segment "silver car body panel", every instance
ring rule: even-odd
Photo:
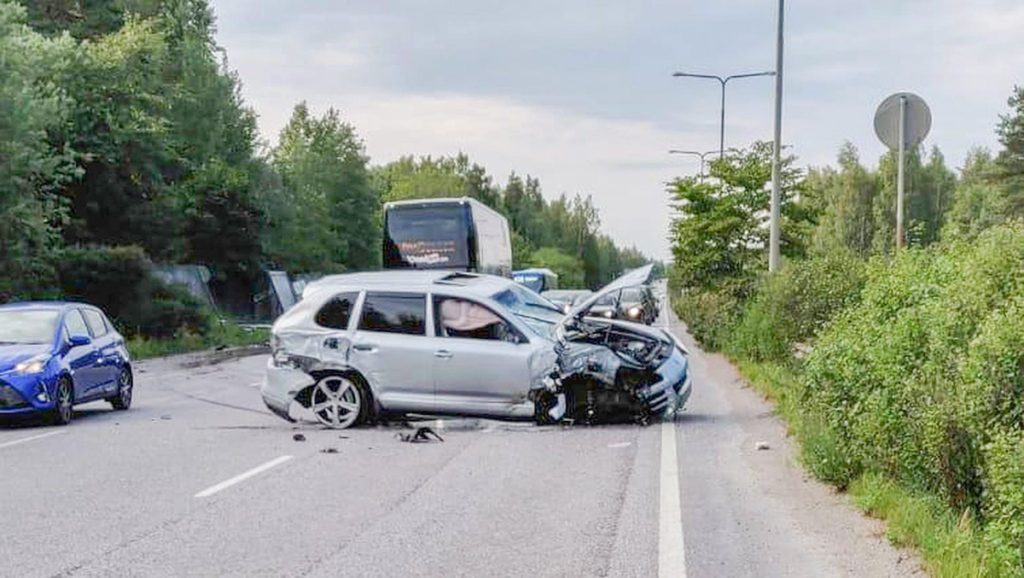
[[[490,297],[515,284],[509,279],[480,275],[420,270],[379,272],[329,276],[307,285],[301,301],[272,326],[274,352],[262,390],[265,402],[276,414],[293,416],[292,400],[316,381],[312,374],[321,371],[355,371],[367,381],[378,407],[388,411],[456,414],[519,418],[533,417],[533,404],[527,399],[530,389],[539,385],[550,372],[556,360],[553,341],[538,334]],[[433,296],[470,300],[491,310],[528,340],[522,343],[437,336],[432,305]],[[425,312],[426,335],[415,335],[369,331],[358,327],[368,293],[395,293],[423,295],[428,308]],[[315,322],[316,313],[334,296],[350,293],[359,295],[345,330],[323,328]]]
[[[557,381],[561,355],[562,371],[577,351],[588,373],[614,386],[618,355],[600,344],[573,343],[556,347],[555,334],[602,296],[623,287],[646,283],[651,273],[650,265],[627,273],[575,307],[547,337],[491,297],[517,285],[511,280],[494,276],[424,270],[389,271],[328,276],[308,285],[300,302],[276,321],[272,331],[272,354],[262,392],[267,407],[286,419],[296,419],[299,405],[309,404],[301,394],[312,386],[319,372],[355,372],[366,381],[378,410],[402,413],[419,413],[526,419],[534,417],[537,392],[550,391]],[[667,342],[673,353],[655,369],[658,379],[637,391],[660,415],[670,415],[681,408],[691,390],[686,352],[668,332],[629,322],[603,321],[628,333]],[[466,337],[442,336],[435,326],[434,297],[463,299],[484,307],[519,334],[518,342]],[[425,335],[371,331],[358,328],[368,294],[394,293],[424,295]],[[330,329],[316,324],[317,314],[332,298],[345,294],[356,297],[345,329]],[[588,364],[607,359],[605,376],[595,376]],[[552,411],[565,411],[562,399]],[[478,311],[477,318],[488,318]]]

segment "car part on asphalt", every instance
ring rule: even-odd
[[[444,439],[432,429],[426,426],[417,428],[414,433],[400,433],[396,434],[396,438],[403,442],[410,443],[421,443],[435,441],[444,442]]]

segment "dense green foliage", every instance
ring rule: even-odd
[[[137,335],[150,338],[169,338],[178,333],[204,334],[210,329],[211,317],[192,296],[182,289],[164,283],[154,277],[152,263],[141,248],[134,246],[119,247],[69,247],[59,252],[56,262],[61,293],[68,299],[90,303],[102,308],[129,337]]]
[[[568,286],[599,285],[646,259],[634,250],[621,250],[599,231],[599,217],[589,197],[544,199],[537,179],[512,174],[504,187],[496,186],[484,168],[465,157],[407,158],[373,168],[355,128],[333,108],[318,117],[300,102],[272,148],[260,144],[255,115],[241,99],[239,78],[227,68],[223,50],[214,43],[215,19],[208,0],[120,0],[116,1],[0,0],[0,303],[19,299],[68,297],[92,301],[109,309],[125,333],[162,337],[209,333],[210,324],[196,302],[151,279],[152,263],[193,263],[207,266],[212,274],[210,286],[223,314],[254,315],[252,297],[265,269],[284,269],[292,273],[319,273],[376,268],[381,258],[381,205],[385,201],[415,197],[474,197],[508,215],[512,225],[516,266],[549,265],[564,275]]]
[[[894,255],[894,155],[883,156],[875,172],[862,166],[852,145],[842,147],[837,168],[812,169],[788,185],[805,226],[789,221],[789,256],[779,272],[769,275],[764,270],[763,182],[738,189],[722,166],[744,171],[744,157],[721,160],[716,182],[703,185],[690,181],[671,190],[681,212],[674,225],[676,263],[671,278],[675,309],[705,346],[724,350],[740,362],[745,373],[774,399],[802,444],[803,461],[816,476],[844,488],[852,486],[865,509],[892,517],[896,538],[920,546],[937,575],[1024,576],[1024,324],[1024,200],[1024,91],[1016,89],[997,131],[1004,149],[995,155],[980,149],[971,151],[959,177],[947,169],[937,148],[925,158],[916,150],[908,154],[907,250]]]

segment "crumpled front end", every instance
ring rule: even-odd
[[[544,387],[531,389],[531,398],[536,405],[535,417],[539,424],[563,421],[578,423],[636,422],[645,423],[657,418],[670,419],[682,410],[692,390],[688,359],[685,352],[674,340],[647,332],[633,332],[627,325],[608,326],[608,335],[591,327],[572,338],[561,341],[556,348],[559,364],[546,381]]]

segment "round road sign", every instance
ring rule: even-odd
[[[917,146],[928,134],[931,124],[931,113],[925,101],[915,94],[907,92],[891,94],[879,106],[874,117],[874,126],[876,134],[881,141],[891,149],[899,149],[899,125],[901,101],[905,99],[905,107],[906,115],[904,131],[904,144],[907,149]]]

